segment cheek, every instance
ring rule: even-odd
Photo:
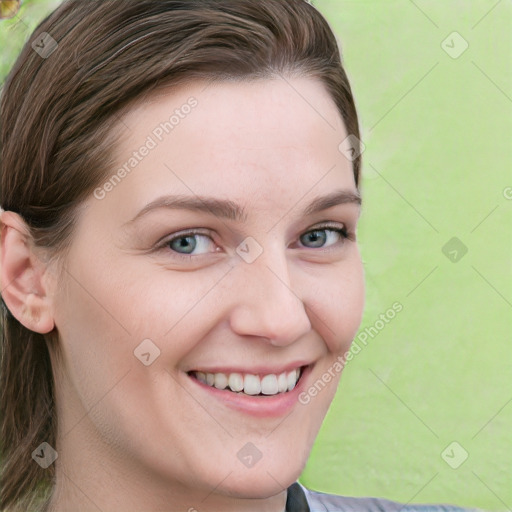
[[[133,340],[129,325],[126,321],[125,316],[120,314],[126,296],[109,281],[102,279],[103,272],[96,267],[97,274],[86,273],[85,265],[81,268],[76,266],[68,269],[69,275],[55,299],[54,314],[56,328],[59,333],[59,341],[66,372],[71,383],[86,408],[91,407],[106,389],[110,389],[120,375],[129,370],[133,353]]]
[[[332,273],[321,281],[325,286],[311,297],[313,297],[311,309],[313,309],[316,328],[324,340],[330,352],[337,354],[343,353],[348,349],[358,330],[361,323],[364,306],[365,294],[363,269],[360,260],[356,260],[353,264],[341,267],[339,272]]]
[[[191,348],[192,340],[199,339],[203,334],[202,330],[211,328],[223,304],[219,300],[217,285],[227,271],[225,267],[214,269],[207,269],[191,272],[173,272],[164,268],[150,270],[138,289],[137,295],[134,299],[138,310],[132,314],[131,323],[134,331],[147,337],[159,340],[168,345],[171,340],[179,342],[172,346],[178,357],[180,353],[185,353]]]

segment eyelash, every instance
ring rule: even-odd
[[[332,250],[336,250],[336,246],[344,244],[345,240],[355,241],[356,239],[354,233],[348,231],[346,227],[340,228],[339,227],[327,224],[316,227],[303,233],[303,235],[318,231],[332,231],[338,233],[342,238],[341,244],[335,244],[326,248],[317,248],[316,250],[327,252]],[[171,238],[167,239],[156,247],[155,250],[165,250],[169,249],[169,244],[175,240],[195,235],[200,235],[208,237],[213,241],[210,236],[200,230],[192,229]],[[191,261],[192,259],[204,256],[204,254],[198,255],[186,255],[170,249],[173,253],[173,257],[186,261]],[[316,248],[308,248],[314,250]]]

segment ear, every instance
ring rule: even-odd
[[[6,305],[14,317],[23,325],[30,330],[43,334],[53,330],[54,324],[51,300],[47,293],[45,275],[47,269],[45,264],[36,253],[34,244],[28,228],[22,217],[15,212],[0,210],[0,284],[2,297]]]

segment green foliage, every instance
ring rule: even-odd
[[[13,18],[0,20],[0,46],[1,50],[0,69],[0,84],[3,84],[5,78],[20,52],[24,44],[34,30],[44,18],[48,14],[57,6],[61,3],[61,0],[24,0],[19,11]]]

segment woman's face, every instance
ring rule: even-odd
[[[63,355],[57,384],[61,464],[69,469],[68,476],[77,478],[89,468],[88,478],[106,478],[142,489],[148,500],[156,499],[152,491],[178,496],[178,489],[188,489],[191,506],[218,502],[229,497],[262,498],[278,494],[299,477],[333,396],[340,376],[338,357],[346,352],[360,324],[364,300],[363,269],[354,234],[360,210],[351,162],[338,147],[348,134],[333,102],[319,81],[302,78],[214,84],[197,83],[148,98],[119,119],[124,138],[115,150],[117,162],[81,211],[61,283],[54,289],[53,310]],[[293,391],[282,392],[295,384],[295,370],[307,366]],[[315,199],[341,194],[318,209]],[[247,393],[216,389],[228,384]],[[306,393],[316,382],[317,394]]]

